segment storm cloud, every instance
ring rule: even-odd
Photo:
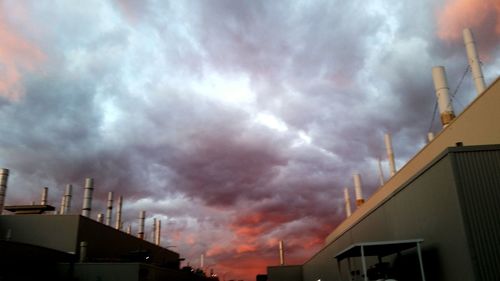
[[[397,166],[401,166],[424,146],[427,131],[440,131],[439,119],[434,116],[435,99],[430,69],[436,65],[446,65],[451,89],[455,90],[468,65],[460,31],[467,25],[473,28],[488,84],[495,80],[500,70],[500,10],[497,2],[456,0],[444,1],[275,1],[109,1],[0,2],[0,160],[0,166],[11,169],[6,204],[22,204],[38,200],[42,186],[50,187],[49,202],[57,206],[66,183],[75,185],[74,214],[81,207],[82,187],[85,177],[95,177],[95,213],[104,211],[107,191],[124,196],[124,223],[136,228],[139,211],[145,209],[151,222],[153,216],[163,220],[163,246],[173,246],[192,266],[198,266],[201,253],[206,255],[206,265],[227,278],[252,280],[257,273],[265,272],[265,266],[278,264],[277,240],[286,240],[289,264],[303,262],[322,246],[323,240],[344,218],[343,187],[352,188],[352,174],[358,171],[362,175],[365,198],[378,188],[378,159],[382,159],[386,177],[388,172],[383,140],[384,132],[392,133]],[[458,114],[475,96],[470,79],[467,75],[453,99]]]

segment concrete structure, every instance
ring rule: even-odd
[[[338,269],[335,257],[354,244],[400,240],[422,240],[421,247],[426,280],[438,280],[447,281],[456,280],[495,281],[500,280],[500,224],[500,209],[498,205],[500,199],[500,124],[488,120],[500,120],[500,79],[497,79],[457,117],[409,161],[362,205],[328,235],[323,248],[302,265],[285,268],[277,266],[268,268],[268,281],[304,281],[365,280],[361,273],[362,264],[359,259],[351,259],[351,271],[344,261]],[[401,280],[420,280],[417,249],[408,249],[385,257],[394,276]],[[366,264],[373,275],[379,262],[376,257],[367,259]],[[385,253],[378,253],[383,258]]]

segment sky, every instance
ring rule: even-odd
[[[49,186],[49,203],[58,207],[66,184],[74,185],[73,214],[81,211],[84,178],[95,178],[93,217],[104,211],[108,191],[124,197],[124,224],[137,232],[139,211],[147,211],[147,229],[151,229],[153,217],[162,220],[162,245],[178,252],[192,266],[199,267],[201,254],[205,254],[205,266],[227,279],[255,280],[255,274],[266,272],[266,266],[279,264],[278,241],[285,240],[287,264],[303,263],[322,247],[325,237],[344,219],[343,188],[348,187],[354,200],[352,173],[361,173],[364,197],[368,198],[379,186],[378,159],[382,159],[385,178],[389,174],[384,145],[384,133],[391,132],[398,169],[425,145],[428,131],[439,132],[441,126],[434,110],[436,101],[430,69],[437,65],[445,65],[451,89],[456,115],[476,96],[469,73],[460,81],[468,65],[461,32],[467,25],[474,32],[487,85],[492,83],[500,73],[500,2],[495,0],[251,1],[212,0],[208,1],[99,0],[79,1],[17,1],[1,0],[0,7],[0,167],[10,169],[6,205],[25,204],[39,200],[42,187]]]

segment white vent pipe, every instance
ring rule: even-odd
[[[396,168],[394,155],[392,146],[392,142],[391,135],[388,133],[387,132],[384,136],[384,138],[386,149],[389,165],[390,171],[390,175],[392,178],[396,172]]]
[[[113,200],[113,192],[109,192],[108,194],[107,207],[106,213],[105,224],[109,226],[111,225],[112,218]]]
[[[356,205],[357,207],[361,206],[364,202],[363,196],[362,194],[362,190],[361,185],[362,187],[361,181],[361,177],[359,173],[355,173],[357,174],[353,174],[354,185],[355,191]]]
[[[435,137],[433,132],[428,132],[427,137],[428,142],[431,142],[434,138]]]
[[[156,224],[155,231],[156,229],[155,238],[155,244],[159,246],[160,246],[161,240],[161,221],[159,218],[157,221],[156,219]]]
[[[445,71],[445,68],[442,66],[436,66],[432,68],[432,75],[435,89],[435,93],[437,97],[440,114],[441,122],[444,128],[448,126],[448,125],[455,117],[451,101],[449,94],[449,89]]]
[[[132,232],[132,228],[130,224],[127,226],[126,233],[130,235]]]
[[[71,208],[72,190],[72,185],[67,183],[64,198],[64,214],[68,214],[70,212]]]
[[[119,230],[121,230],[122,226],[121,215],[122,217],[122,205],[123,197],[121,196],[119,196],[118,201],[117,212],[115,224],[115,228]]]
[[[81,241],[80,244],[80,251],[79,260],[81,264],[87,260],[87,251],[88,243],[85,241]]]
[[[42,191],[42,194],[40,204],[43,205],[47,205],[48,191],[48,187],[44,187]]]
[[[1,215],[3,211],[6,194],[8,178],[9,174],[9,170],[4,168],[0,169],[0,215]]]
[[[378,159],[378,164],[379,176],[380,186],[383,186],[385,182],[385,179],[382,167],[382,164],[380,159]]]
[[[143,239],[144,239],[144,232],[145,222],[146,212],[141,210],[139,220],[139,225],[138,238]]]
[[[99,223],[103,223],[103,219],[104,215],[102,213],[98,213],[97,216],[97,220]]]
[[[59,213],[61,215],[65,214],[64,213],[65,197],[64,195],[63,195],[61,198],[61,201]]]
[[[475,41],[471,29],[467,28],[463,30],[463,37],[468,59],[471,70],[472,76],[476,90],[478,96],[486,89],[486,86],[479,59],[478,53],[476,49]]]
[[[281,266],[285,265],[285,255],[284,242],[283,240],[279,240],[279,250],[280,264]]]
[[[93,191],[94,187],[94,179],[92,178],[86,178],[85,181],[84,194],[82,212],[82,216],[86,217],[90,217],[91,214],[92,196]]]
[[[344,199],[345,203],[346,217],[350,217],[352,213],[351,208],[350,197],[348,187],[344,188]]]
[[[153,218],[152,229],[151,242],[154,243],[155,243],[156,239],[156,223],[157,219],[155,218]]]

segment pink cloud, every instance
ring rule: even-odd
[[[475,0],[448,0],[445,5],[438,13],[438,35],[441,39],[449,41],[461,40],[462,30],[466,27],[474,29],[481,29],[486,26],[492,29],[496,35],[500,35],[500,2],[496,0],[483,0],[479,1]]]
[[[14,32],[1,16],[0,19],[0,40],[3,44],[0,44],[0,96],[15,101],[22,97],[24,93],[24,88],[21,81],[24,71],[34,71],[37,67],[45,58],[45,54],[36,46],[32,44]]]

